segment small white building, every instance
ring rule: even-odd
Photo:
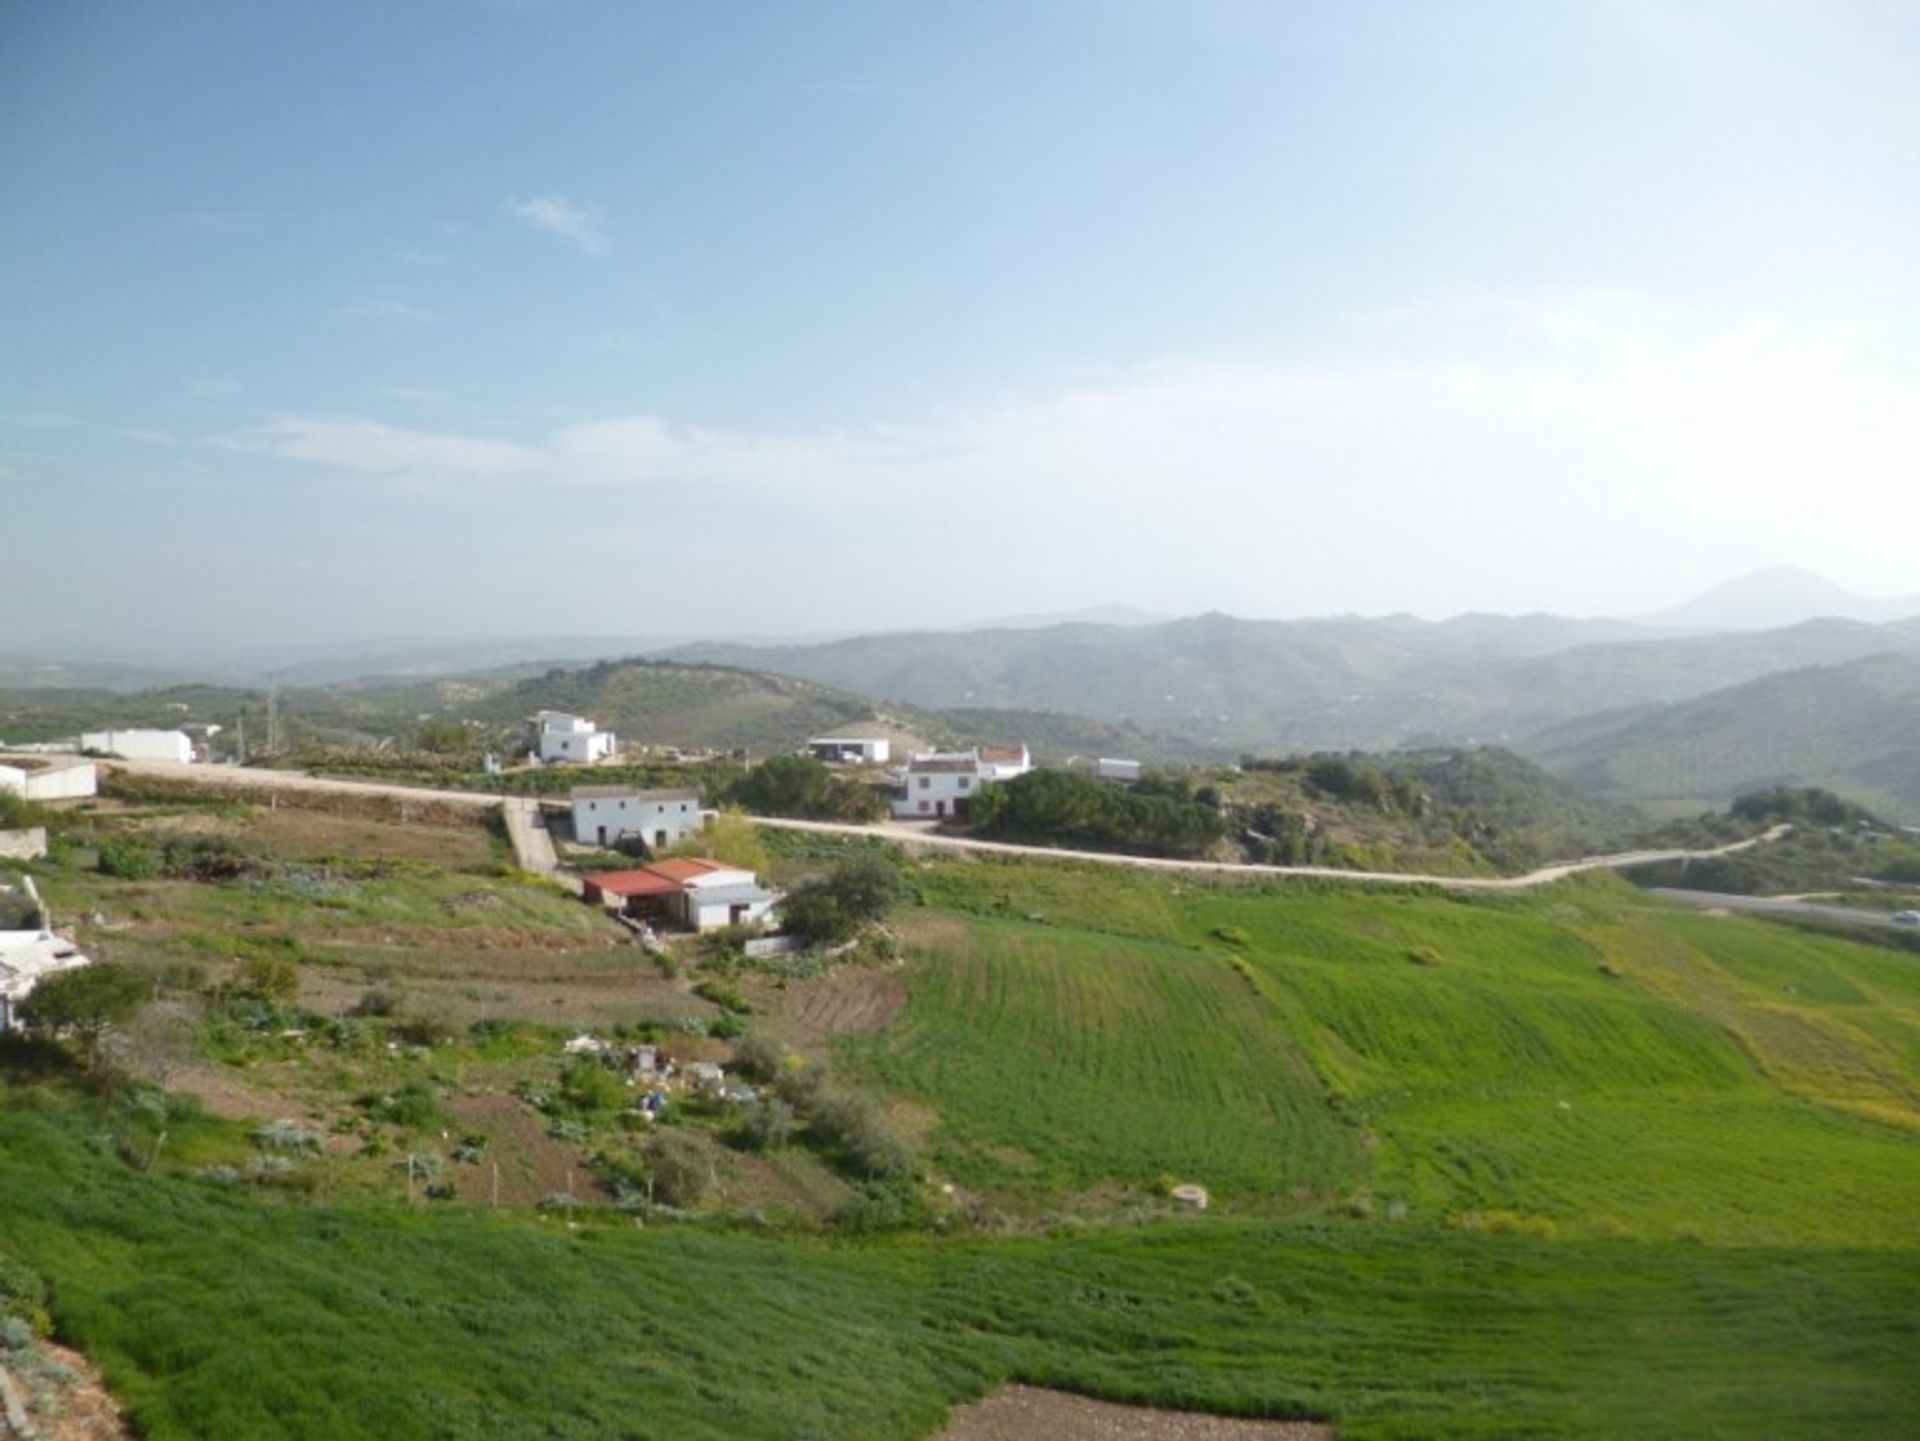
[[[860,765],[884,765],[891,757],[891,742],[888,738],[823,737],[808,740],[808,749],[815,758],[830,763]]]
[[[616,735],[612,732],[599,730],[593,721],[566,713],[542,710],[534,719],[537,753],[541,761],[578,764],[583,765],[610,758],[616,750]]]
[[[180,730],[126,729],[82,733],[80,740],[80,750],[136,761],[165,761],[185,764],[194,758],[192,739]]]
[[[753,872],[709,859],[676,856],[627,871],[589,875],[583,878],[584,898],[641,920],[663,918],[687,929],[703,930],[772,920],[778,897],[761,885]]]
[[[1143,770],[1142,764],[1139,760],[1112,758],[1101,758],[1096,761],[1095,773],[1098,778],[1130,784],[1138,782],[1141,778]]]
[[[12,1029],[17,1023],[16,1008],[45,976],[87,965],[91,961],[72,944],[47,928],[45,912],[31,878],[23,876],[20,884],[41,925],[27,930],[0,930],[0,1030]]]
[[[34,802],[89,798],[97,794],[98,774],[96,765],[90,760],[27,761],[23,758],[0,763],[0,791],[10,792]]]
[[[966,751],[921,753],[912,756],[904,774],[904,794],[893,802],[893,814],[898,818],[925,819],[967,818],[974,798],[986,783],[1014,778],[1032,769],[1029,751],[1024,745],[1015,747],[977,747]]]
[[[574,787],[570,795],[575,840],[584,845],[613,846],[630,837],[637,838],[656,852],[669,848],[701,830],[708,819],[696,792],[686,789],[641,789],[613,786]]]

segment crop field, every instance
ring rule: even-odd
[[[1214,887],[1052,866],[1021,891],[1044,920],[1010,916],[1000,897],[1014,867],[974,863],[922,868],[920,890],[946,917],[910,950],[908,1007],[892,1028],[848,1054],[944,1118],[939,1155],[961,1181],[1017,1206],[1111,1183],[1150,1188],[1155,1177],[1202,1182],[1232,1208],[1280,1212],[1342,1204],[1469,1228],[1749,1243],[1920,1244],[1920,969],[1905,954],[1745,921],[1671,912],[1608,878],[1563,885],[1539,896],[1471,900],[1422,893]]]
[[[1356,1137],[1329,1112],[1311,1069],[1277,1029],[1274,1008],[1220,957],[1168,944],[992,921],[939,931],[964,938],[928,948],[941,959],[910,970],[908,1010],[878,1041],[848,1051],[866,1055],[881,1080],[932,1105],[949,1121],[942,1156],[970,1180],[1030,1196],[1057,1196],[1111,1181],[1142,1189],[1163,1175],[1202,1180],[1237,1194],[1327,1196],[1357,1180],[1361,1167]]]
[[[1911,1252],[1554,1241],[1341,1223],[1265,1223],[1210,1219],[1049,1239],[839,1243],[689,1229],[653,1231],[362,1203],[278,1204],[122,1166],[84,1115],[15,1098],[0,1118],[0,1251],[53,1277],[61,1332],[96,1358],[150,1441],[198,1438],[519,1437],[801,1441],[920,1437],[937,1428],[946,1407],[1012,1378],[1120,1399],[1235,1413],[1331,1418],[1346,1441],[1516,1437],[1892,1437],[1907,1434],[1920,1402],[1920,1268]]]

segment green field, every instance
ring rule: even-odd
[[[1762,1243],[1920,1244],[1920,968],[1909,955],[1763,925],[1673,912],[1604,877],[1507,900],[1295,887],[1234,890],[1057,865],[1020,888],[1042,921],[1009,916],[1004,888],[1038,869],[975,863],[924,869],[920,887],[938,919],[912,949],[907,1013],[880,1038],[847,1047],[848,1058],[941,1116],[936,1155],[964,1183],[1019,1206],[1061,1202],[1112,1182],[1143,1189],[1165,1174],[1204,1183],[1236,1210],[1321,1209],[1330,1199],[1442,1223],[1588,1235]]]
[[[921,1135],[923,1192],[958,1186],[963,1220],[857,1240],[735,1212],[686,1223],[380,1199],[371,1185],[232,1188],[188,1174],[245,1143],[245,1127],[184,1118],[157,1168],[133,1112],[42,1081],[11,1081],[0,1114],[0,1253],[48,1279],[58,1332],[98,1360],[146,1437],[910,1438],[936,1430],[947,1407],[1011,1379],[1162,1405],[1330,1420],[1354,1438],[1911,1437],[1920,1420],[1920,964],[1909,952],[1666,907],[1608,877],[1503,898],[1291,884],[1238,885],[1070,863],[941,859],[908,864],[901,1011],[881,1031],[835,1043],[837,1069],[884,1092]],[[108,881],[73,865],[48,868],[56,902],[146,916],[164,954],[202,937],[292,936],[304,967],[385,932],[410,945],[444,927],[492,930],[516,958],[539,946],[578,947],[580,909],[516,880],[407,863],[321,878],[275,870],[270,884]],[[1174,1179],[1211,1188],[1210,1214],[1176,1214],[1161,1192]],[[458,1042],[408,1065],[451,1078],[465,1062]]]
[[[0,1120],[0,1249],[51,1275],[62,1332],[96,1357],[148,1438],[615,1437],[733,1441],[920,1437],[936,1427],[946,1406],[1013,1377],[1126,1399],[1232,1412],[1337,1418],[1343,1438],[1898,1437],[1920,1413],[1920,1267],[1911,1251],[1551,1241],[1333,1222],[1194,1221],[1047,1239],[828,1243],[693,1229],[646,1232],[398,1206],[273,1204],[124,1167],[77,1113],[16,1104]]]

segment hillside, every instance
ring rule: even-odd
[[[1697,809],[1776,784],[1820,785],[1892,819],[1920,824],[1920,656],[1891,653],[1766,677],[1681,703],[1592,718],[1537,737],[1524,748],[1546,768],[1591,793],[1671,811]]]
[[[680,1436],[692,1441],[912,1441],[937,1433],[948,1407],[1015,1377],[1118,1401],[1328,1421],[1344,1441],[1899,1436],[1920,1402],[1911,1360],[1920,1338],[1920,975],[1905,952],[1666,907],[1605,876],[1501,898],[1214,880],[1027,859],[911,860],[887,962],[755,967],[690,944],[666,967],[585,907],[500,868],[480,827],[177,802],[79,818],[40,873],[50,903],[158,991],[176,1029],[165,1075],[215,1109],[129,1083],[107,1104],[33,1048],[0,1047],[0,1310],[23,1294],[104,1369],[140,1434],[156,1441],[341,1441],[360,1436]],[[739,1065],[754,1033],[791,1043],[774,1090],[830,1067],[834,1084],[862,1088],[911,1139],[911,1169],[880,1183],[814,1136],[750,1144],[751,1103],[686,1104],[676,1125],[640,1121],[616,1073],[563,1049],[580,1029]],[[248,868],[132,877],[100,869],[110,843],[141,834],[227,849]],[[712,1191],[671,1209],[636,1191],[670,1136],[707,1138]],[[769,865],[788,884],[853,848],[789,836]],[[1203,1215],[1172,1205],[1175,1180],[1210,1189]],[[291,971],[273,1004],[235,987]],[[719,994],[752,1031],[727,1041]]]
[[[1388,749],[1411,742],[1512,741],[1548,727],[1628,705],[1684,700],[1777,671],[1846,661],[1893,648],[1920,653],[1920,621],[1877,626],[1845,621],[1814,621],[1771,632],[1695,636],[1648,633],[1609,622],[1567,621],[1552,617],[1463,617],[1435,625],[1403,617],[1276,622],[1210,615],[1158,625],[1071,625],[1039,629],[882,635],[797,647],[694,646],[674,652],[675,657],[758,667],[924,708],[1024,708],[1081,714],[1112,723],[1125,721],[1217,750]]]

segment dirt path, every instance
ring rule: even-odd
[[[1248,1420],[1204,1414],[1119,1405],[1040,1388],[1012,1384],[981,1401],[955,1410],[948,1426],[931,1441],[1333,1441],[1334,1431],[1315,1422]]]
[[[911,849],[926,848],[1043,859],[1064,859],[1152,870],[1231,876],[1289,877],[1388,885],[1423,885],[1468,892],[1518,891],[1549,884],[1586,871],[1624,868],[1670,861],[1706,859],[1737,853],[1783,836],[1792,827],[1780,824],[1761,835],[1715,848],[1646,850],[1587,857],[1556,863],[1514,877],[1453,877],[1404,872],[1357,871],[1328,867],[1231,863],[1122,855],[1096,851],[1028,846],[938,834],[929,827],[899,822],[882,822],[870,825],[754,817],[755,824],[810,833],[876,838]],[[269,790],[279,787],[490,806],[501,805],[499,797],[483,795],[216,765],[185,765],[163,762],[115,763],[128,772],[221,787]]]

